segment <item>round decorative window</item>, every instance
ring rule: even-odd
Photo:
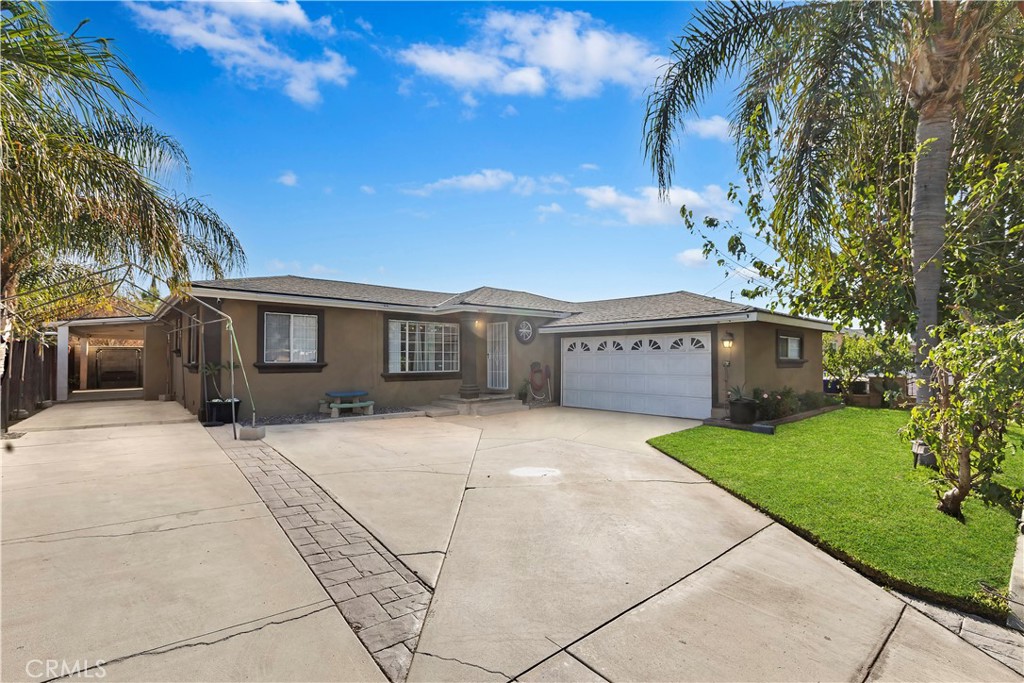
[[[535,339],[535,329],[533,324],[527,319],[521,319],[516,326],[515,329],[516,338],[523,344],[529,344]]]

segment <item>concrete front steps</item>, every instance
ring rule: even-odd
[[[414,407],[418,410],[422,410],[430,417],[441,417],[457,415],[468,415],[483,416],[528,410],[530,408],[512,394],[482,394],[479,398],[465,399],[457,395],[442,395],[430,405]]]

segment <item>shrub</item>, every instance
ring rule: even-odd
[[[1000,325],[972,325],[960,335],[956,331],[940,337],[942,341],[930,351],[927,363],[930,372],[931,400],[914,408],[907,431],[909,437],[924,442],[936,457],[941,478],[936,489],[940,510],[954,517],[961,517],[961,503],[973,489],[987,488],[994,473],[998,471],[1007,452],[1006,430],[1010,423],[1024,424],[1024,318]],[[940,489],[952,486],[943,493]]]
[[[755,389],[753,395],[758,404],[759,420],[776,420],[800,412],[800,403],[794,390],[789,387],[785,387],[780,390],[767,390]]]
[[[806,391],[798,396],[798,400],[800,407],[800,412],[802,412],[819,409],[827,405],[831,405],[833,399],[828,398],[823,392]]]

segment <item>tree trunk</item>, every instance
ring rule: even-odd
[[[918,380],[917,403],[922,404],[930,401],[931,391],[927,381],[928,374],[923,366],[930,342],[929,331],[939,323],[939,297],[943,276],[943,249],[946,219],[946,196],[953,132],[950,105],[940,105],[931,110],[922,111],[917,127],[916,138],[918,147],[926,145],[915,161],[915,168],[911,212],[912,258],[917,314],[915,368]]]
[[[972,489],[970,449],[964,449],[958,456],[958,474],[956,486],[943,495],[937,507],[941,511],[951,516],[958,518],[962,517],[961,505]]]

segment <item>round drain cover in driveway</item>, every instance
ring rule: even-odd
[[[521,467],[510,470],[510,475],[521,477],[543,477],[561,474],[559,469],[540,467]]]

